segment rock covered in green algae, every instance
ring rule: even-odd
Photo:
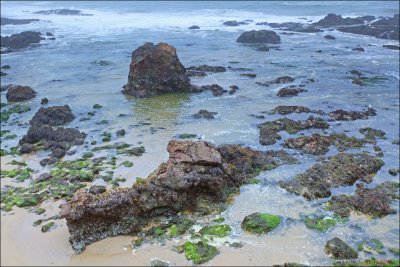
[[[280,223],[281,221],[279,216],[274,215],[266,213],[254,213],[245,217],[241,224],[243,230],[245,230],[251,233],[257,234],[261,234],[269,232],[276,228]]]
[[[395,214],[396,210],[391,208],[391,202],[396,199],[399,199],[399,183],[393,182],[385,182],[373,188],[366,188],[362,185],[358,185],[354,195],[345,195],[333,196],[331,200],[327,203],[327,208],[333,211],[340,216],[350,216],[350,212],[353,211],[359,212],[374,217],[382,217],[391,214]]]
[[[363,251],[367,253],[374,254],[386,254],[385,250],[384,252],[384,247],[381,241],[377,239],[370,239],[372,240],[368,240],[357,243],[357,247],[358,251]]]
[[[348,186],[353,185],[356,181],[361,180],[365,182],[372,182],[372,177],[384,164],[381,159],[371,156],[365,153],[351,154],[340,153],[330,158],[329,160],[322,163],[317,163],[303,173],[296,175],[292,180],[279,182],[280,186],[290,192],[304,197],[309,200],[313,199],[324,198],[331,196],[331,187]]]
[[[279,131],[285,131],[290,134],[294,134],[303,130],[314,128],[312,129],[326,129],[329,127],[328,123],[321,118],[315,118],[311,116],[307,120],[301,121],[296,121],[291,119],[285,118],[280,119],[272,121],[268,121],[258,125],[258,127],[260,130],[260,134],[259,141],[261,145],[271,145],[277,142],[276,141],[282,139],[278,134]]]
[[[400,266],[400,260],[396,259],[390,259],[378,260],[374,258],[370,258],[372,259],[361,260],[353,261],[355,260],[345,261],[338,261],[334,262],[333,266],[347,266],[352,267],[359,266],[366,267],[364,266],[384,267],[396,267]]]
[[[199,232],[202,235],[207,235],[219,237],[223,237],[228,236],[231,232],[232,230],[230,226],[225,224],[223,225],[207,226],[202,228]]]
[[[284,147],[298,149],[308,154],[317,155],[321,155],[326,154],[329,150],[329,146],[333,145],[341,152],[347,150],[355,148],[359,148],[363,146],[366,142],[366,140],[360,139],[354,137],[350,137],[344,134],[334,133],[328,136],[325,136],[317,134],[313,134],[312,136],[306,136],[294,138],[290,138],[284,141]]]
[[[357,252],[353,249],[346,243],[342,240],[338,238],[333,238],[326,243],[325,248],[325,253],[330,257],[337,259],[354,259],[358,258],[358,256]]]
[[[190,229],[194,223],[193,221],[188,218],[182,218],[178,217],[170,222],[175,223],[167,229],[167,235],[172,238],[175,237],[180,236],[186,233],[186,231]]]
[[[200,241],[196,243],[193,243],[188,241],[182,245],[178,247],[179,252],[184,252],[187,259],[193,261],[193,263],[197,264],[201,264],[206,262],[210,260],[216,256],[219,252],[216,247],[210,245],[202,241]]]
[[[262,170],[272,169],[284,164],[297,163],[296,159],[290,156],[283,151],[257,151],[238,145],[225,145],[218,147],[203,141],[182,141],[174,140],[169,142],[167,149],[170,155],[168,162],[160,165],[158,169],[140,183],[130,188],[109,190],[101,195],[93,195],[82,190],[77,193],[70,202],[62,205],[61,210],[62,217],[67,219],[67,225],[71,234],[70,241],[76,252],[81,252],[86,245],[109,236],[138,232],[153,220],[163,216],[170,216],[186,210],[191,211],[200,211],[204,207],[216,211],[225,204],[232,192],[237,192],[240,186]],[[174,233],[174,228],[165,231]]]
[[[338,224],[343,224],[349,221],[347,220],[349,219],[331,218],[323,216],[315,216],[317,217],[311,216],[307,216],[304,221],[304,222],[307,227],[307,228],[314,229],[321,231],[327,231],[331,228]]]
[[[47,232],[53,227],[55,223],[54,222],[50,222],[42,226],[41,231],[43,232]]]

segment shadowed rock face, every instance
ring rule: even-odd
[[[128,79],[128,83],[124,86],[123,93],[138,97],[146,97],[163,93],[189,91],[191,90],[190,80],[187,75],[185,67],[181,63],[177,55],[175,48],[165,43],[160,43],[156,45],[149,43],[145,43],[144,45],[137,48],[132,54],[132,61],[130,65],[130,69]]]
[[[238,145],[224,145],[217,148],[208,142],[198,141],[180,141],[172,140],[168,145],[169,159],[167,163],[163,163],[142,183],[134,185],[132,188],[116,189],[97,195],[91,194],[84,191],[78,191],[70,202],[63,204],[61,208],[61,216],[67,220],[67,224],[70,234],[70,242],[74,250],[79,253],[89,244],[110,236],[139,232],[145,226],[163,216],[173,215],[185,210],[195,211],[204,200],[210,203],[220,203],[225,201],[229,192],[236,189],[248,179],[256,174],[261,170],[272,169],[284,163],[293,163],[297,161],[282,151],[272,152],[255,151],[249,148],[244,148]]]

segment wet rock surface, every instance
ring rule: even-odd
[[[354,259],[358,258],[358,256],[357,252],[353,249],[346,243],[342,240],[338,238],[333,238],[326,243],[325,248],[325,253],[330,257],[337,259]]]
[[[374,217],[382,217],[391,214],[395,214],[396,210],[391,207],[391,204],[394,200],[399,199],[399,190],[400,184],[397,182],[385,182],[373,188],[367,188],[361,184],[357,185],[357,189],[353,195],[343,195],[333,196],[331,200],[328,203],[329,209],[341,216],[348,217],[352,211],[365,214]]]
[[[305,153],[315,155],[323,155],[327,153],[331,145],[334,145],[340,152],[351,149],[363,147],[362,146],[368,142],[363,139],[358,139],[354,137],[350,137],[344,134],[334,133],[328,136],[325,136],[317,134],[313,134],[312,136],[307,136],[295,138],[290,138],[284,141],[284,146],[288,148],[292,148],[300,150]]]
[[[266,24],[272,28],[276,28],[282,30],[293,32],[312,33],[321,32],[322,30],[311,26],[309,25],[305,25],[301,23],[289,22],[286,22],[282,23],[268,23]]]
[[[72,112],[72,111],[68,105],[63,105],[65,106],[55,106],[44,108],[43,107],[38,110],[30,121],[30,124],[33,125],[37,124],[41,125],[42,124],[52,126],[58,126],[63,125],[70,122],[74,120],[75,116]]]
[[[6,37],[1,36],[1,47],[4,47],[12,49],[20,49],[25,48],[31,45],[40,43],[40,41],[45,39],[40,32],[29,31],[25,31],[17,34],[13,34],[10,36],[4,36]]]
[[[301,121],[296,121],[291,119],[285,118],[280,119],[272,121],[265,122],[257,126],[260,130],[260,134],[259,141],[261,145],[271,145],[276,143],[276,141],[282,139],[278,134],[279,131],[285,131],[289,133],[289,134],[293,134],[303,130],[314,128],[315,129],[327,129],[330,125],[321,118],[315,118],[311,116],[307,120]]]
[[[282,181],[278,184],[288,191],[302,196],[308,200],[323,198],[331,197],[331,188],[342,186],[350,186],[359,180],[363,181],[368,183],[372,181],[372,178],[376,173],[384,164],[382,160],[364,153],[352,154],[339,153],[323,163],[317,163],[303,173],[296,175],[292,180],[286,181]]]
[[[283,88],[278,91],[277,96],[282,97],[296,96],[300,93],[305,92],[307,92],[307,90],[302,88],[297,88],[285,87],[287,88]]]
[[[35,97],[37,93],[37,92],[30,87],[28,86],[15,85],[9,84],[11,85],[6,86],[5,91],[7,91],[6,95],[7,101],[12,102],[19,102],[29,100]]]
[[[193,115],[194,118],[199,119],[214,119],[215,117],[215,115],[219,114],[216,112],[212,112],[205,110],[200,110],[199,112]]]
[[[100,195],[89,194],[83,191],[78,191],[70,202],[62,205],[61,210],[61,216],[66,219],[68,228],[71,235],[70,241],[75,251],[79,253],[89,244],[109,236],[138,232],[143,227],[160,216],[172,215],[184,210],[196,210],[202,201],[206,200],[212,203],[224,202],[227,197],[227,192],[235,190],[248,179],[256,174],[261,170],[272,169],[284,163],[290,163],[296,160],[282,151],[272,152],[265,152],[257,151],[237,145],[225,145],[218,147],[206,142],[182,141],[169,141],[167,149],[170,155],[168,162],[163,164],[146,179],[132,188],[110,190]]]
[[[295,106],[279,105],[272,110],[270,111],[263,112],[261,113],[274,114],[286,115],[294,113],[298,114],[303,113],[315,113],[320,115],[324,115],[324,112],[320,110],[312,110],[307,107],[301,106]]]
[[[262,83],[261,82],[257,82],[257,84],[264,86],[268,86],[274,84],[282,84],[294,82],[295,78],[288,76],[282,76],[273,80]]]
[[[248,31],[241,34],[236,41],[236,42],[243,43],[266,43],[277,44],[281,42],[280,36],[273,31],[265,30],[261,30],[257,31],[253,30],[252,31]]]
[[[354,120],[367,119],[371,116],[376,116],[376,112],[373,108],[369,108],[365,111],[346,111],[341,109],[330,112],[329,114],[334,120],[341,121],[350,121]]]
[[[192,66],[185,69],[188,70],[194,71],[207,72],[216,72],[214,73],[222,72],[226,72],[226,68],[222,66],[214,66],[206,65],[203,65],[199,66]]]
[[[214,96],[219,96],[223,95],[223,94],[228,92],[227,90],[223,89],[224,88],[217,84],[212,84],[214,85],[207,85],[201,86],[201,90],[204,91],[211,91]]]
[[[152,43],[146,43],[132,52],[132,61],[130,65],[130,69],[128,79],[128,83],[124,86],[123,93],[138,97],[146,97],[163,93],[174,92],[187,92],[191,90],[190,81],[185,68],[181,63],[177,55],[175,48],[165,43],[160,43],[156,45]]]

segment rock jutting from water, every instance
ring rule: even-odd
[[[188,92],[193,89],[185,68],[181,63],[177,55],[175,48],[165,43],[160,43],[156,45],[148,42],[133,51],[128,79],[128,83],[124,86],[123,93],[137,97],[148,97],[164,93],[177,92]]]
[[[30,24],[32,22],[36,22],[40,20],[38,19],[13,19],[1,17],[0,25],[15,25]]]
[[[253,31],[248,31],[241,34],[236,41],[236,42],[243,43],[264,43],[279,44],[281,40],[280,36],[273,31],[265,30],[257,30],[259,31],[251,30]]]
[[[336,259],[354,259],[358,258],[358,256],[357,252],[353,249],[346,243],[342,240],[336,237],[328,241],[325,246],[325,252],[328,256],[333,258]]]
[[[32,45],[41,43],[39,42],[45,39],[40,32],[29,31],[25,31],[17,34],[13,34],[10,36],[4,36],[6,37],[1,36],[1,47],[3,47],[13,49],[20,49],[25,48]]]
[[[335,188],[341,186],[350,186],[359,180],[369,183],[371,182],[374,176],[384,164],[382,160],[364,153],[352,154],[341,153],[329,158],[329,160],[322,163],[317,163],[303,173],[296,175],[293,179],[286,181],[280,181],[278,184],[289,192],[301,195],[308,200],[311,200],[321,198],[326,198],[331,196],[331,188]]]
[[[7,101],[12,102],[19,102],[29,100],[35,97],[37,93],[36,91],[31,88],[32,87],[27,86],[15,85],[11,84],[7,86],[6,85],[5,91],[7,91],[6,96]]]
[[[79,253],[89,244],[110,236],[122,234],[135,233],[161,216],[173,215],[185,210],[195,211],[207,202],[207,207],[226,201],[229,192],[234,192],[243,184],[261,171],[272,169],[282,164],[298,162],[283,151],[261,152],[237,145],[224,145],[217,147],[207,142],[201,141],[182,141],[172,140],[168,145],[169,159],[167,163],[163,163],[146,179],[130,188],[123,188],[111,190],[99,195],[90,194],[83,191],[78,191],[70,202],[61,205],[61,216],[67,220],[67,224],[70,234],[70,242],[74,250]]]
[[[341,109],[330,112],[329,115],[333,119],[339,121],[350,121],[354,120],[367,119],[371,116],[376,116],[376,112],[373,108],[369,108],[365,111],[346,111]]]
[[[302,88],[296,88],[287,87],[280,89],[277,94],[277,96],[282,97],[296,96],[300,93],[305,92],[307,92],[307,90]]]
[[[271,145],[276,143],[276,141],[282,139],[278,134],[279,131],[285,131],[290,134],[294,134],[303,130],[314,128],[312,129],[326,129],[329,127],[328,123],[321,118],[315,118],[311,116],[309,118],[303,121],[296,121],[291,119],[285,118],[265,122],[257,126],[260,130],[260,134],[259,141],[261,145]]]

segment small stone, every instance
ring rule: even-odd
[[[93,185],[95,186],[91,186],[89,190],[89,193],[96,195],[106,192],[106,188],[105,186],[97,185]]]
[[[397,176],[399,170],[394,168],[390,168],[392,169],[389,169],[389,174],[393,176]]]
[[[153,267],[166,267],[170,266],[170,263],[168,262],[163,261],[158,259],[159,258],[152,258],[150,262],[150,266]]]
[[[125,136],[126,133],[124,129],[121,129],[117,131],[116,134],[118,137]]]
[[[42,105],[47,104],[49,103],[47,102],[49,102],[47,98],[43,98],[41,101],[41,103]]]

